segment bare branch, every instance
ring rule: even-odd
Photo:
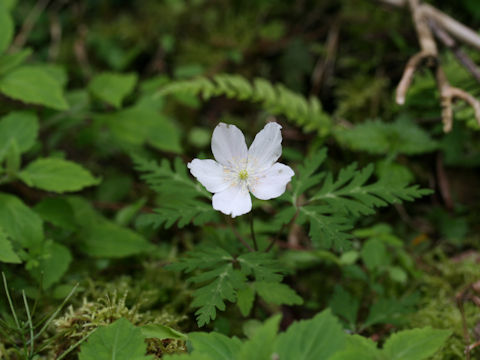
[[[432,58],[430,54],[422,52],[419,52],[411,57],[408,61],[401,79],[397,87],[396,92],[396,100],[397,104],[402,105],[405,103],[406,94],[408,90],[413,79],[414,73],[423,62],[424,60]]]
[[[474,31],[451,17],[428,4],[421,4],[421,10],[427,17],[431,18],[453,36],[459,40],[479,50],[480,50],[480,36]]]
[[[440,93],[442,109],[442,119],[444,126],[443,131],[447,132],[451,131],[453,123],[453,113],[452,106],[453,100],[458,99],[464,100],[466,102],[474,109],[476,119],[480,126],[480,102],[470,94],[463,90],[450,85],[441,66],[438,66],[436,72],[436,77],[438,88]]]
[[[445,31],[440,27],[437,24],[433,19],[429,19],[429,26],[433,31],[435,35],[447,48],[451,50],[457,59],[472,75],[480,83],[480,71],[475,64],[467,54],[461,50],[461,49],[452,37]]]

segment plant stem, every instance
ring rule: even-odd
[[[26,311],[28,322],[30,333],[30,348],[31,354],[29,355],[33,356],[34,352],[34,343],[33,339],[34,339],[33,325],[30,313],[30,311],[24,290],[22,290],[22,295]]]
[[[2,271],[2,275],[5,291],[10,308],[16,324],[16,325],[20,332],[21,330],[21,328],[15,311],[13,305],[8,288],[7,281],[4,273]]]
[[[251,213],[250,218],[250,226],[251,236],[254,246],[255,251],[258,251],[258,245],[257,243],[255,234],[254,229],[254,220],[253,213]]]
[[[97,329],[95,329],[92,331],[84,337],[71,346],[63,353],[57,358],[57,360],[61,360],[73,350],[81,344],[91,336]]]
[[[232,223],[231,219],[227,217],[227,222],[232,230],[234,234],[237,238],[250,252],[254,252],[254,250],[243,238],[238,232]]]

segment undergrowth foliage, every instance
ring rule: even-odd
[[[401,72],[396,61],[411,50],[401,38],[409,39],[402,11],[386,17],[383,8],[372,1],[281,2],[187,1],[38,1],[0,0],[0,273],[0,359],[11,360],[169,360],[318,360],[422,360],[433,356],[449,360],[474,350],[479,305],[469,300],[478,298],[478,176],[472,171],[480,165],[479,131],[471,109],[455,104],[455,126],[448,136],[440,133],[438,99],[434,98],[435,80],[429,72],[418,72],[402,110],[393,105],[391,81]],[[212,131],[221,122],[224,133],[223,150],[236,141],[242,147],[265,130],[247,158],[209,160]],[[476,97],[479,84],[449,56],[442,56],[442,65],[453,85],[463,85]],[[223,197],[223,214],[212,207],[218,188],[248,190],[248,209],[240,213],[225,210],[237,195]],[[471,0],[450,5],[460,15],[463,6],[475,8]],[[210,171],[218,171],[222,184],[209,184]],[[422,198],[423,207],[402,205]],[[480,19],[480,12],[468,11],[468,17]],[[224,134],[234,128],[237,138]]]
[[[275,85],[265,79],[257,78],[251,82],[240,75],[224,74],[217,74],[210,78],[201,77],[188,80],[174,81],[164,86],[157,94],[157,96],[162,96],[170,94],[186,94],[200,95],[202,99],[207,100],[213,97],[224,96],[241,101],[247,101],[259,103],[264,110],[275,115],[283,115],[290,120],[296,125],[301,127],[306,131],[317,131],[321,136],[326,135],[330,132],[332,125],[331,119],[322,109],[321,103],[314,97],[307,99],[303,96],[290,90],[284,86],[279,84]]]

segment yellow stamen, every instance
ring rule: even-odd
[[[242,180],[246,180],[248,178],[248,174],[247,170],[241,170],[239,173],[239,178]]]

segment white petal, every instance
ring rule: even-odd
[[[235,169],[241,162],[245,163],[247,158],[247,148],[243,134],[236,126],[223,123],[219,123],[214,130],[212,137],[211,147],[215,159],[221,164]]]
[[[255,197],[262,200],[266,200],[278,197],[284,193],[288,183],[294,175],[293,170],[289,166],[279,163],[275,163],[271,168],[259,174],[255,174],[255,180],[250,183],[249,189]]]
[[[248,213],[252,207],[252,203],[250,195],[247,188],[243,186],[230,186],[225,190],[221,192],[214,194],[212,201],[213,208],[220,211],[225,214],[230,215],[234,217]]]
[[[230,184],[224,180],[224,170],[223,166],[215,161],[210,159],[206,160],[195,159],[188,163],[187,166],[191,173],[208,191],[213,193],[225,190]]]
[[[249,168],[255,169],[258,171],[264,171],[271,167],[278,159],[281,156],[282,150],[281,144],[282,140],[281,131],[280,133],[281,126],[274,122],[270,122],[258,133],[248,151],[248,164]]]

